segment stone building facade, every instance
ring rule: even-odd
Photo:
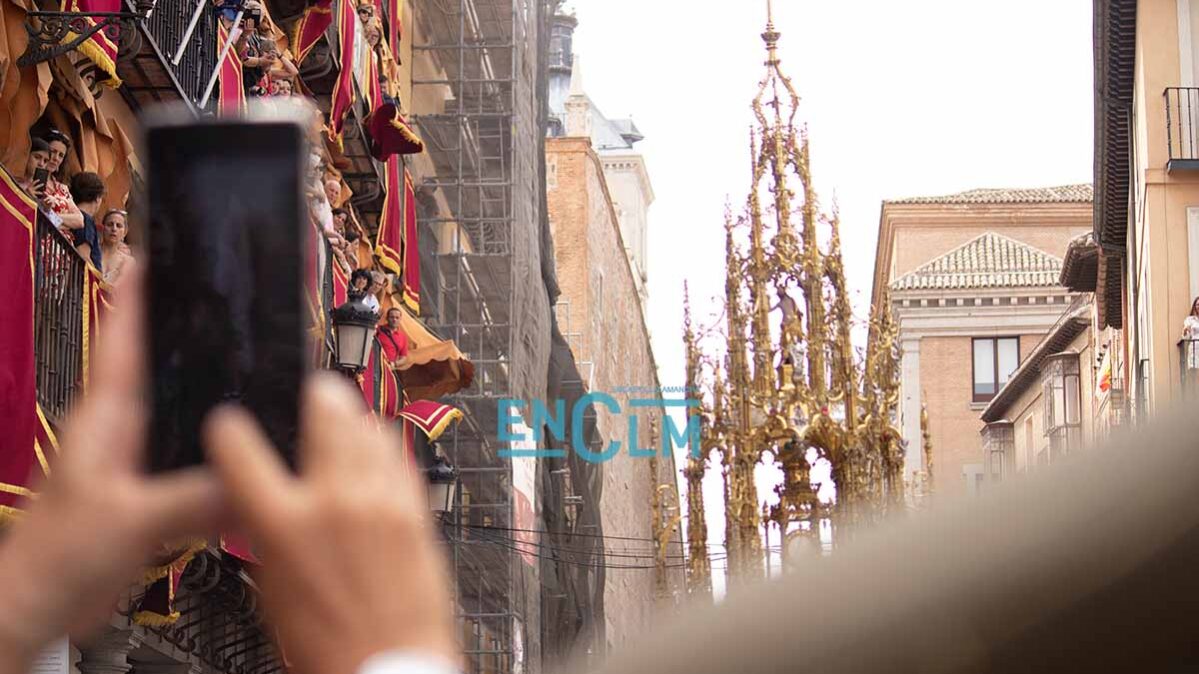
[[[623,408],[615,414],[597,405],[597,429],[603,446],[612,441],[621,442],[621,453],[602,464],[601,518],[609,546],[647,550],[653,534],[652,497],[661,485],[668,518],[679,513],[675,464],[671,454],[656,462],[632,456],[627,451],[634,439],[629,432],[629,399],[659,397],[657,370],[633,268],[627,256],[601,157],[593,150],[590,138],[566,136],[547,140],[548,207],[554,242],[557,275],[562,293],[555,311],[579,364],[586,389],[611,394]],[[655,573],[648,569],[613,569],[606,572],[604,610],[608,648],[617,647],[650,626],[656,602],[670,604],[682,597],[681,536],[677,531],[672,533],[668,553],[672,568],[668,572],[669,600],[655,602]],[[652,428],[660,428],[661,408],[655,408],[638,415],[637,448],[650,448]],[[630,565],[646,566],[651,560],[641,558]],[[622,545],[616,536],[640,540]]]
[[[873,285],[873,302],[889,295],[899,326],[902,351],[900,425],[907,448],[905,475],[917,488],[927,476],[921,449],[920,407],[927,406],[933,450],[933,478],[937,494],[947,496],[977,493],[986,478],[980,431],[980,413],[1061,316],[1073,296],[1057,283],[1068,242],[1091,227],[1091,188],[1087,184],[1053,188],[1013,190],[976,190],[954,195],[887,201],[882,206]]]

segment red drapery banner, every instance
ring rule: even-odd
[[[108,77],[103,79],[104,84],[114,89],[121,85],[121,81],[117,75],[116,60],[120,40],[119,27],[111,26],[107,29],[97,31],[76,48],[87,57]],[[100,13],[124,11],[122,0],[66,0],[62,9],[69,12]],[[68,32],[63,42],[69,42],[77,38],[79,34],[74,32]],[[79,19],[90,29],[97,23],[90,18]]]
[[[384,103],[374,110],[368,122],[371,138],[370,150],[373,157],[380,161],[386,161],[389,156],[396,154],[416,154],[424,151],[424,144],[394,103]]]
[[[338,307],[348,301],[348,277],[339,264],[332,264],[333,290],[333,306]]]
[[[371,347],[368,363],[360,382],[365,402],[370,410],[386,420],[395,419],[403,407],[403,392],[399,384],[399,380],[384,356],[377,339]]]
[[[218,76],[219,94],[217,105],[218,114],[225,115],[239,115],[245,111],[246,102],[241,61],[235,47],[230,49],[225,59],[221,64]],[[229,33],[218,20],[217,53],[219,55],[229,37]]]
[[[317,42],[324,34],[332,22],[332,0],[320,0],[305,9],[301,18],[296,24],[291,40],[292,50],[296,56],[295,65],[300,65]]]
[[[34,352],[34,230],[36,219],[36,203],[17,186],[6,170],[0,167],[0,288],[5,289],[0,298],[0,364],[0,433],[0,520],[15,515],[22,501],[30,495],[30,478],[40,465],[43,472],[49,470],[45,460],[46,447],[39,447],[40,415],[36,400],[36,382]]]
[[[385,169],[384,201],[378,227],[375,252],[383,266],[394,273],[401,274],[403,266],[402,254],[405,210],[403,183],[404,170],[400,158],[393,155],[386,160]]]
[[[377,50],[371,49],[368,55],[369,62],[368,69],[368,87],[366,92],[367,100],[367,110],[374,110],[383,103],[383,95],[382,86],[379,78],[380,72],[380,56]]]
[[[339,0],[337,12],[337,25],[340,47],[340,70],[332,94],[330,113],[330,136],[341,148],[345,117],[352,106],[354,95],[353,73],[354,69],[354,48],[359,20],[356,13],[354,3],[347,0]]]
[[[104,316],[111,308],[107,289],[104,285],[100,273],[89,264],[85,267],[83,288],[82,317],[82,360],[83,388],[85,393],[89,390],[91,379],[91,368],[99,338],[101,322]]]
[[[400,41],[403,37],[402,20],[402,14],[403,0],[380,0],[386,5],[388,22],[388,42],[398,59]]]
[[[403,250],[405,262],[402,277],[404,303],[414,315],[420,316],[420,260],[414,187],[411,174],[405,169],[403,174],[404,190],[404,207]]]
[[[387,269],[401,276],[403,291],[402,298],[406,307],[415,314],[419,316],[420,306],[419,284],[420,266],[415,197],[412,177],[399,158],[393,155],[387,159],[385,166],[385,197],[377,235],[376,254]]]
[[[430,440],[437,440],[449,425],[463,417],[463,413],[458,409],[448,405],[428,400],[418,400],[407,405],[399,413],[400,417],[413,423],[425,433]]]

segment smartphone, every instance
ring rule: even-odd
[[[32,178],[35,194],[39,199],[43,197],[47,186],[50,172],[45,168],[39,168],[34,171]]]
[[[304,166],[309,154],[303,129],[297,121],[180,119],[173,115],[148,119],[146,134],[149,273],[146,282],[151,419],[148,444],[150,470],[160,472],[203,463],[202,426],[209,411],[222,404],[238,404],[250,411],[293,469],[299,419],[298,396],[306,368],[306,333],[302,318],[302,278],[306,209],[302,196]]]

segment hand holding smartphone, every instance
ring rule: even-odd
[[[49,174],[49,170],[45,168],[39,168],[34,171],[32,178],[32,184],[34,195],[39,201],[43,199],[48,185]]]

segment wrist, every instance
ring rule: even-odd
[[[47,621],[38,612],[39,602],[30,593],[30,580],[33,576],[27,564],[23,563],[16,553],[22,546],[14,545],[16,537],[21,535],[21,531],[10,531],[4,545],[0,545],[0,587],[6,588],[4,610],[0,611],[0,674],[25,674],[45,640],[38,632],[37,626]]]

